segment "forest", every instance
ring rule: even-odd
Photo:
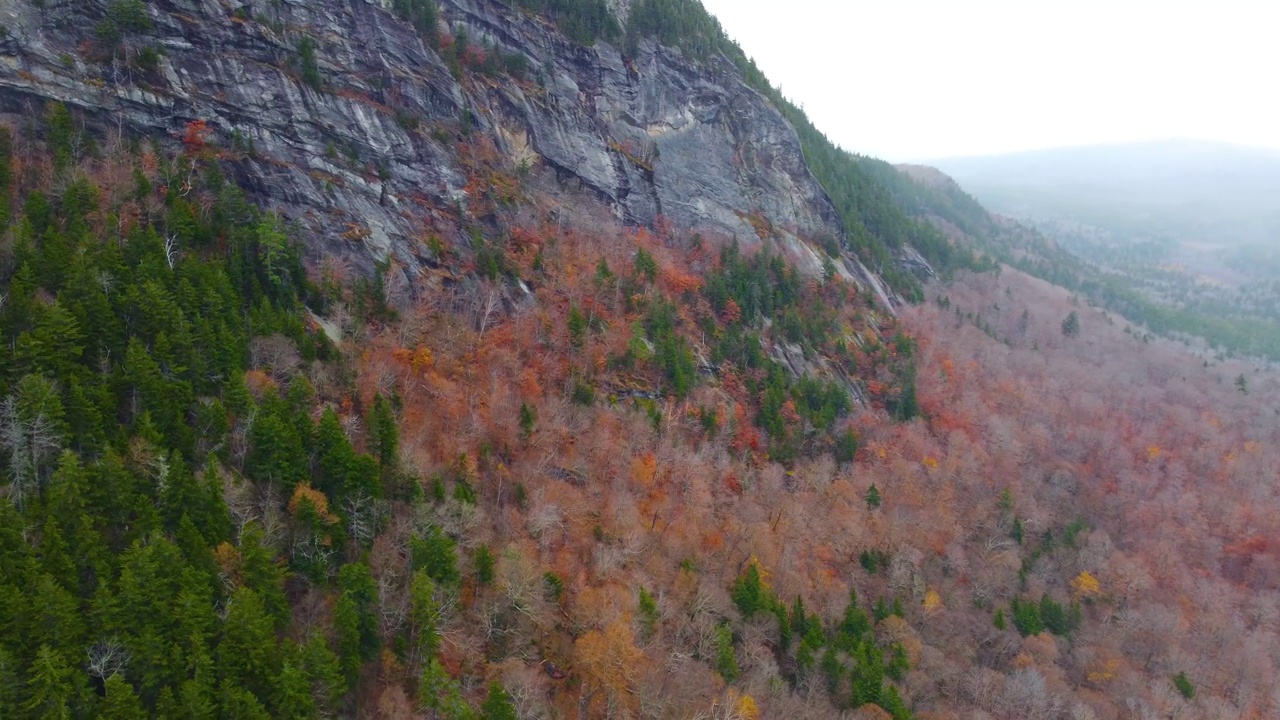
[[[53,103],[38,121],[2,134],[6,229],[2,433],[6,476],[0,582],[0,704],[5,716],[374,717],[718,717],[833,716],[853,708],[902,717],[1267,717],[1275,708],[1275,509],[1270,487],[1274,378],[1205,368],[1173,344],[1136,338],[1103,312],[1073,305],[1068,293],[1016,272],[963,274],[895,321],[843,280],[800,277],[783,255],[596,223],[515,225],[502,237],[475,225],[480,252],[451,249],[462,282],[417,291],[329,263],[306,267],[279,221],[248,204],[218,170],[225,153],[193,125],[177,148],[85,134],[73,113]],[[791,376],[773,349],[794,343],[813,361],[813,375]],[[502,178],[501,156],[475,137],[476,177]],[[493,211],[523,217],[548,202],[530,185],[519,213],[490,193]],[[505,302],[530,281],[533,296]],[[1059,328],[1074,309],[1076,332]]]
[[[1274,492],[1280,384],[1270,372],[1230,358],[1212,363],[1033,273],[1069,255],[1044,235],[985,214],[966,193],[834,148],[802,119],[793,119],[806,152],[844,219],[853,253],[884,270],[911,304],[889,307],[832,268],[810,275],[772,238],[748,245],[670,225],[628,226],[604,204],[567,205],[556,169],[515,163],[465,117],[433,129],[466,172],[467,201],[423,220],[430,261],[411,279],[392,257],[361,271],[332,246],[308,253],[297,227],[254,203],[235,180],[247,149],[193,120],[172,137],[137,137],[56,101],[0,122],[0,718],[716,718],[1064,719],[1269,718],[1280,714],[1280,504]],[[637,0],[625,30],[569,1],[519,3],[572,28],[573,42],[638,41],[641,30],[708,62],[740,63],[754,87],[793,114],[696,2]],[[404,0],[391,8],[448,52],[435,4]],[[508,68],[454,51],[464,82],[490,83]],[[913,248],[939,267],[925,279],[893,270],[895,254]]]

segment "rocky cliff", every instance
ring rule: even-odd
[[[630,58],[603,41],[587,48],[567,40],[546,19],[492,0],[448,0],[441,4],[442,31],[466,34],[472,44],[529,68],[523,79],[456,72],[406,23],[375,0],[341,0],[238,3],[230,0],[155,0],[139,7],[147,16],[123,24],[112,17],[131,5],[121,0],[14,0],[0,9],[0,112],[28,116],[53,98],[81,110],[86,121],[136,136],[179,138],[192,121],[206,122],[212,142],[226,148],[240,183],[262,203],[299,225],[312,253],[343,256],[365,270],[389,255],[410,277],[432,260],[424,235],[442,229],[451,242],[467,243],[449,218],[468,211],[467,175],[453,139],[459,132],[486,135],[513,168],[551,178],[571,209],[600,203],[624,223],[646,226],[662,223],[751,244],[770,235],[810,272],[821,272],[823,254],[811,240],[844,242],[838,214],[806,166],[795,131],[766,99],[747,86],[732,65],[724,60],[694,64],[677,50],[642,41]],[[847,253],[836,269],[892,304],[883,283]],[[299,68],[302,52],[314,52],[314,69],[308,77]]]

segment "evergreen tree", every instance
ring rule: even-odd
[[[75,679],[76,673],[63,656],[48,645],[43,645],[38,649],[27,683],[27,700],[21,707],[33,716],[45,720],[68,720],[74,716],[73,708],[80,698]]]
[[[1194,685],[1190,680],[1184,671],[1179,671],[1172,679],[1176,689],[1183,697],[1189,700],[1195,698],[1196,694],[1196,690]]]
[[[438,626],[440,615],[440,609],[435,597],[436,586],[424,571],[418,570],[413,575],[410,586],[410,614],[411,630],[414,641],[414,649],[424,658],[433,658],[439,648]]]
[[[535,426],[536,420],[536,414],[533,408],[526,403],[521,403],[519,422],[522,434],[526,439],[531,436]]]
[[[107,678],[105,682],[105,697],[99,717],[103,720],[144,720],[149,717],[145,712],[140,701],[131,685],[126,681],[122,675],[117,673]]]
[[[495,565],[496,561],[494,555],[487,545],[481,545],[476,551],[474,558],[476,573],[476,580],[479,585],[489,585],[494,580]]]
[[[852,685],[852,696],[851,703],[853,707],[860,707],[865,704],[880,703],[885,671],[882,653],[871,638],[859,643],[853,654]]]
[[[864,499],[867,505],[868,509],[878,509],[882,503],[882,497],[879,490],[873,482],[864,495]]]
[[[767,590],[764,585],[756,562],[751,562],[735,582],[731,590],[731,596],[735,604],[744,617],[748,619],[757,612],[766,609],[770,599]]]
[[[397,423],[390,402],[380,394],[375,397],[372,410],[367,420],[369,428],[368,435],[369,449],[384,471],[393,470],[398,466],[399,443]]]
[[[299,482],[309,476],[309,465],[296,424],[292,422],[287,404],[277,396],[272,396],[265,401],[253,423],[250,433],[250,452],[246,463],[249,474],[259,483],[274,483],[289,491]]]
[[[228,681],[224,681],[220,684],[218,702],[221,711],[219,715],[223,718],[235,718],[239,720],[271,720],[271,716],[264,704],[249,690]]]
[[[321,713],[333,714],[346,692],[348,687],[339,659],[328,646],[323,637],[317,634],[308,640],[297,652],[299,660],[310,681],[317,708]]]
[[[498,682],[492,682],[489,687],[489,692],[480,710],[480,716],[482,720],[517,720],[518,716],[512,698]]]
[[[355,600],[344,592],[338,599],[334,607],[333,624],[336,641],[339,664],[347,685],[354,685],[359,679],[361,667],[363,662],[359,612]]]
[[[352,563],[342,567],[339,573],[339,585],[343,596],[350,599],[356,613],[359,638],[360,656],[363,660],[372,659],[380,645],[380,637],[378,633],[377,603],[378,591],[369,566],[363,563]]]
[[[280,672],[280,660],[273,623],[257,593],[248,588],[239,588],[228,601],[227,617],[223,629],[224,636],[218,647],[218,674],[226,688],[242,688],[253,696],[257,702],[264,705],[272,699],[275,684]],[[238,704],[244,700],[236,694]]]
[[[1063,335],[1069,338],[1074,338],[1078,336],[1080,331],[1080,327],[1078,313],[1073,310],[1064,319],[1061,324],[1061,331]]]
[[[315,717],[317,710],[311,687],[311,679],[303,669],[292,660],[285,660],[275,684],[273,705],[274,709],[274,717],[301,720],[305,720]]]
[[[427,529],[425,537],[419,538],[415,536],[410,541],[411,564],[416,569],[424,570],[431,579],[439,583],[447,585],[456,584],[462,579],[457,566],[456,544],[437,526],[433,525]]]
[[[738,676],[739,668],[736,658],[731,629],[726,622],[719,625],[716,629],[716,670],[726,682],[733,682]]]
[[[474,720],[475,714],[463,699],[459,683],[447,673],[437,659],[431,658],[425,663],[419,684],[418,704],[420,708],[433,712],[441,720]]]

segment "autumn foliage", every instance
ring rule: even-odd
[[[330,261],[306,269],[268,217],[246,228],[194,176],[187,200],[159,190],[210,157],[110,157],[83,162],[103,204],[80,213],[47,158],[21,157],[33,187],[4,189],[22,213],[64,218],[18,249],[34,258],[10,275],[3,318],[8,340],[4,442],[36,437],[36,454],[7,454],[2,593],[7,628],[41,607],[57,609],[77,634],[45,621],[0,640],[46,680],[62,682],[90,656],[110,659],[110,643],[74,620],[103,612],[132,645],[133,659],[107,687],[154,710],[214,663],[230,691],[215,702],[340,714],[367,707],[384,716],[463,716],[476,707],[523,717],[993,717],[998,718],[1275,717],[1280,570],[1274,377],[1240,365],[1208,366],[1176,344],[1144,342],[1119,318],[1073,304],[1065,292],[1012,271],[959,277],[918,307],[879,308],[852,281],[801,274],[772,221],[748,244],[663,224],[629,228],[591,198],[567,204],[547,175],[522,181],[492,142],[460,142],[470,204],[422,220],[435,263],[413,278],[392,261],[367,278]],[[98,251],[129,284],[127,296],[96,272],[65,279],[54,261],[68,217],[75,220],[80,261]],[[207,233],[208,245],[169,257],[150,217]],[[63,445],[35,417],[57,406],[67,419]],[[151,600],[160,630],[120,609]],[[217,327],[188,323],[225,295]],[[91,686],[67,684],[83,708],[98,708]],[[53,210],[27,199],[34,188],[63,195]],[[197,126],[181,138],[188,150],[214,142]],[[1080,334],[1065,338],[1058,321],[1074,307]],[[172,302],[175,311],[150,316],[146,296]],[[1235,392],[1230,380],[1248,370],[1250,393]],[[194,376],[183,363],[221,362]],[[96,489],[109,481],[131,504]],[[18,690],[27,704],[43,685]]]

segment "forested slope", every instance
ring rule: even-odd
[[[983,718],[1270,717],[1276,713],[1276,551],[1274,377],[1233,367],[1224,375],[1016,270],[955,276],[919,287],[928,301],[894,315],[837,251],[813,269],[812,238],[748,213],[749,238],[715,237],[667,220],[643,226],[556,163],[510,152],[500,132],[479,132],[480,114],[412,136],[450,159],[464,202],[395,206],[425,227],[412,273],[397,250],[385,255],[333,205],[329,244],[316,240],[317,217],[290,220],[245,198],[279,199],[254,185],[254,162],[293,178],[296,168],[194,119],[173,135],[133,133],[62,103],[44,102],[0,129],[0,472],[0,717],[762,718],[803,717]],[[515,82],[485,54],[442,51],[469,99]],[[582,43],[598,37],[645,45],[640,26],[570,25],[574,4],[528,2],[520,12],[548,12]],[[458,28],[432,5],[405,1],[393,7],[442,48],[457,47]],[[911,232],[924,232],[888,183],[849,195]]]

